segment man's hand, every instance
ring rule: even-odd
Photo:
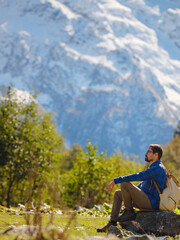
[[[115,184],[114,181],[111,181],[108,187],[108,190],[111,192],[112,191]]]

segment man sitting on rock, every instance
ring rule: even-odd
[[[133,207],[140,209],[158,210],[159,208],[160,198],[157,190],[152,180],[155,180],[161,192],[161,194],[166,185],[166,172],[165,168],[160,159],[161,159],[163,152],[162,147],[157,144],[151,144],[145,154],[145,161],[149,163],[150,167],[146,170],[141,172],[121,177],[114,178],[110,183],[108,188],[111,192],[115,184],[121,183],[121,190],[117,190],[114,194],[114,197],[112,209],[111,216],[110,220],[107,225],[100,229],[97,229],[97,232],[106,232],[111,225],[117,226],[117,222],[123,222],[136,219],[136,214]],[[122,206],[122,202],[124,202],[125,208],[124,212],[120,217],[119,214]],[[137,186],[133,185],[130,181],[143,181]]]

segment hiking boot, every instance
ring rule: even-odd
[[[114,226],[118,226],[117,225],[116,221],[112,220],[110,220],[103,228],[99,228],[98,227],[97,232],[107,232],[109,227],[112,225]]]
[[[114,220],[117,222],[123,222],[133,220],[136,218],[136,214],[134,210],[134,209],[129,210],[125,209],[123,214],[119,217],[118,217]]]

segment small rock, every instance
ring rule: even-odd
[[[75,215],[77,214],[73,211],[69,211],[67,212],[66,213],[66,214],[71,215]]]
[[[25,237],[30,236],[36,238],[38,233],[40,231],[47,234],[47,235],[53,233],[54,237],[55,235],[59,238],[63,236],[63,230],[59,227],[57,228],[52,225],[47,226],[49,227],[39,229],[39,226],[29,225],[22,225],[18,226],[12,226],[6,230],[0,233],[4,234],[20,236]],[[24,239],[28,239],[30,238],[26,238]]]
[[[82,211],[84,209],[80,206],[76,206],[72,209],[78,211]]]
[[[131,236],[125,240],[152,240],[156,239],[152,236],[145,234],[143,235],[137,235]]]
[[[114,234],[120,238],[124,236],[123,235],[122,231],[120,227],[111,225],[108,230],[108,234]]]
[[[119,240],[119,238],[113,234],[108,234],[108,236],[94,236],[88,237],[85,239],[90,240]]]
[[[38,230],[38,227],[37,226],[29,225],[21,225],[19,226],[10,226],[10,228],[9,228],[4,231],[3,230],[3,234],[16,234],[20,235],[18,234],[26,235],[31,234],[31,235]]]

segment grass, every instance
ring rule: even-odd
[[[176,208],[174,212],[178,214],[180,214],[180,209]]]
[[[61,229],[64,230],[67,228],[69,229],[67,231],[68,237],[64,238],[70,240],[81,239],[87,239],[87,236],[105,236],[108,234],[104,233],[97,233],[96,231],[97,227],[101,228],[102,227],[108,222],[109,218],[105,216],[98,217],[96,216],[89,216],[86,211],[83,215],[77,215],[73,217],[73,215],[63,214],[54,214],[53,217],[53,226]],[[3,231],[8,229],[12,226],[16,226],[25,225],[27,224],[25,217],[26,216],[19,213],[19,214],[12,212],[0,212],[0,231]],[[42,216],[42,224],[45,228],[51,221],[51,214],[43,213]],[[27,239],[17,237],[17,239],[15,235],[13,236],[8,234],[4,235],[1,234],[0,237],[1,240],[25,240]],[[33,225],[34,217],[34,215],[30,215],[30,225]],[[180,214],[180,210],[176,208],[175,212],[179,214]]]
[[[85,238],[85,236],[93,236],[97,235],[96,228],[98,227],[102,227],[106,224],[109,219],[106,217],[81,216],[77,215],[72,221],[70,225],[69,226],[69,221],[72,216],[73,215],[69,215],[63,214],[64,215],[59,215],[55,214],[54,217],[53,225],[56,227],[60,227],[64,230],[68,225],[68,235],[69,235],[68,239],[74,239],[77,237]],[[26,225],[26,221],[24,215],[13,215],[5,213],[0,213],[0,230],[5,230],[9,228],[13,225],[13,226]],[[49,223],[50,219],[50,215],[48,214],[42,214],[42,223],[44,227]],[[15,236],[2,235],[1,234],[0,239],[4,240],[8,240],[15,239]],[[100,236],[105,236],[106,234],[101,232]],[[31,216],[31,220],[33,223],[33,216]]]

